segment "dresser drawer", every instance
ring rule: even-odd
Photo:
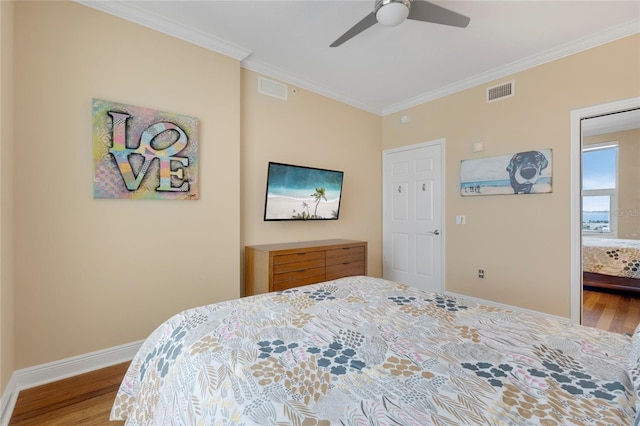
[[[324,253],[320,252],[321,257],[313,256],[298,256],[294,255],[290,256],[274,256],[273,271],[274,275],[282,274],[288,272],[294,272],[306,269],[319,268],[324,268],[325,262]],[[276,262],[276,260],[281,257],[288,257],[287,262]]]
[[[309,267],[317,267],[324,266],[325,258],[325,251],[310,251],[308,252],[302,252],[278,255],[273,256],[273,263],[274,273],[275,273],[299,269],[299,265],[302,264],[309,265]]]
[[[325,270],[324,266],[319,268],[308,268],[282,273],[274,274],[273,279],[273,291],[280,291],[291,288],[325,281]]]
[[[326,264],[327,266],[331,265],[342,264],[346,262],[364,261],[365,257],[365,248],[362,246],[357,246],[355,247],[349,247],[327,250],[326,253]]]
[[[358,261],[344,262],[339,264],[329,265],[326,268],[326,280],[331,280],[344,277],[358,275],[366,275],[365,266],[365,260],[360,260]]]

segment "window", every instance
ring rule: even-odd
[[[617,167],[618,145],[617,141],[608,143],[583,146],[582,155],[582,227],[584,235],[595,235],[613,237],[617,236]]]

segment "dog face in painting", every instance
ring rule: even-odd
[[[528,151],[514,154],[509,163],[506,169],[509,174],[511,186],[516,194],[522,193],[527,194],[531,192],[533,186],[542,172],[548,165],[548,160],[540,151]]]

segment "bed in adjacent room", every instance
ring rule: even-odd
[[[591,237],[584,236],[583,241],[583,269],[585,286],[637,292],[640,292],[640,240]]]
[[[128,425],[330,425],[451,425],[464,424],[487,425],[627,425],[633,422],[637,400],[640,333],[634,334],[634,356],[631,337],[559,322],[547,317],[504,310],[442,295],[433,294],[390,281],[362,276],[347,278],[195,308],[176,315],[157,328],[141,346],[122,383],[110,415],[113,420],[126,420]]]

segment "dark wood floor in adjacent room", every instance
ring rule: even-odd
[[[640,293],[620,293],[600,291],[593,291],[584,289],[583,294],[583,325],[602,329],[624,334],[632,334],[636,327],[640,322]]]
[[[109,422],[109,414],[119,385],[126,371],[128,362],[56,382],[25,390],[20,393],[10,422],[11,426],[37,425],[66,426],[71,425],[94,426],[112,426],[123,425],[124,422]],[[584,325],[608,330],[619,333],[632,333],[636,326],[640,321],[640,294],[621,294],[584,290],[583,295],[584,300],[583,321]]]

